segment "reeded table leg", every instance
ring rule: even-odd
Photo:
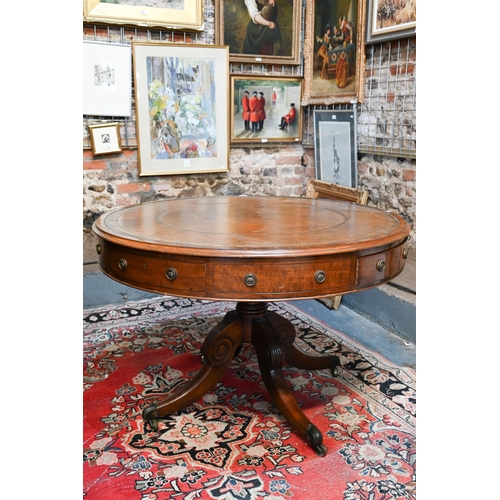
[[[221,378],[243,342],[252,343],[256,351],[262,377],[272,399],[278,408],[297,433],[321,456],[326,455],[326,448],[322,443],[323,437],[318,428],[310,422],[298,405],[287,386],[282,370],[285,363],[307,370],[330,369],[335,377],[340,362],[338,356],[311,356],[299,350],[294,344],[296,332],[292,323],[282,316],[267,310],[267,304],[258,302],[238,302],[235,311],[229,312],[219,324],[208,335],[203,345],[204,364],[199,373],[185,386],[161,402],[149,406],[143,410],[143,418],[150,421],[154,428],[158,428],[156,419],[184,408],[210,391]]]

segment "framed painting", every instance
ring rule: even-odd
[[[164,3],[153,0],[83,0],[84,6],[83,18],[84,22],[95,23],[116,24],[142,27],[199,31],[203,31],[203,0],[172,0]]]
[[[356,115],[354,110],[334,110],[322,111],[314,110],[314,119],[315,157],[317,179],[335,184],[353,188],[357,188],[357,157],[356,134]]]
[[[83,45],[83,115],[127,117],[131,116],[132,71],[131,46],[127,44],[123,44],[89,41],[84,40]]]
[[[298,65],[300,61],[301,12],[302,0],[251,0],[233,1],[217,0],[216,5],[216,15],[218,19],[217,36],[218,43],[229,46],[229,56],[231,62]]]
[[[348,103],[363,102],[364,92],[365,46],[364,36],[365,32],[365,0],[306,0],[306,14],[304,52],[304,93],[302,105]]]
[[[122,149],[118,123],[103,123],[105,124],[92,125],[88,126],[93,155],[108,154],[118,153],[122,151]]]
[[[401,38],[413,36],[416,32],[416,0],[367,0],[368,4],[366,39],[366,43],[375,43],[393,40]]]
[[[227,171],[229,158],[229,135],[228,131],[229,115],[229,73],[228,48],[223,46],[207,45],[134,42],[133,47],[133,66],[136,103],[136,124],[138,140],[139,175],[161,175]]]
[[[290,77],[231,76],[231,112],[230,116],[231,128],[231,143],[259,143],[264,145],[269,143],[284,142],[301,142],[303,117],[299,104],[301,99],[302,87],[302,79]]]

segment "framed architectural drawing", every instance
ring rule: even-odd
[[[300,106],[302,87],[302,79],[287,77],[263,77],[251,76],[231,76],[231,143],[259,143],[263,145],[278,142],[300,142],[302,138],[302,129],[303,117]]]
[[[367,0],[368,4],[366,39],[366,43],[374,43],[388,41],[413,36],[416,32],[416,0]]]
[[[131,56],[131,46],[127,44],[121,44],[89,41],[83,40],[83,115],[126,117],[131,116],[131,83],[132,79],[131,72],[132,63]]]
[[[317,179],[335,184],[353,188],[357,188],[357,157],[356,134],[356,116],[354,110],[334,110],[322,111],[314,110],[315,159]]]
[[[84,22],[114,24],[155,28],[203,31],[203,0],[183,0],[163,3],[170,5],[158,5],[162,3],[149,0],[83,0],[84,6]]]
[[[139,169],[140,175],[161,175],[227,171],[229,158],[229,135],[228,131],[229,115],[229,74],[228,47],[207,45],[134,42],[133,47],[134,75]]]
[[[105,124],[91,125],[89,127],[89,132],[93,155],[120,153],[122,149],[118,123],[103,123]]]
[[[365,30],[365,0],[306,0],[306,12],[304,54],[304,92],[302,105],[346,103],[355,102],[363,102],[364,90],[365,46],[364,38]]]
[[[229,46],[230,62],[237,62],[273,64],[300,64],[300,45],[302,0],[250,0],[240,1],[218,0],[216,4],[217,28],[217,39],[220,44]]]

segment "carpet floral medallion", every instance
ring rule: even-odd
[[[287,382],[304,413],[322,432],[328,455],[320,457],[298,436],[273,404],[262,381],[253,346],[244,344],[220,382],[200,400],[178,412],[158,420],[156,432],[141,416],[142,410],[192,378],[201,367],[201,346],[208,333],[235,304],[230,302],[214,302],[168,297],[84,311],[84,337],[83,494],[86,499],[111,500],[215,499],[220,500],[383,500],[416,498],[416,376],[412,370],[395,366],[363,348],[344,335],[286,303],[269,303],[269,309],[289,319],[297,329],[297,345],[308,354],[337,354],[341,362],[339,377],[333,377],[329,370],[310,372],[291,367],[283,368]]]

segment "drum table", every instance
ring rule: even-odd
[[[408,251],[405,247],[410,230],[405,220],[397,214],[349,202],[319,199],[249,196],[211,197],[171,199],[141,204],[105,213],[94,223],[93,230],[98,238],[97,251],[101,270],[115,281],[150,292],[197,299],[236,301],[236,307],[207,335],[202,348],[203,367],[190,382],[163,400],[144,408],[142,415],[157,430],[158,419],[183,408],[198,400],[215,386],[244,342],[252,343],[256,351],[261,374],[271,398],[293,428],[322,457],[326,452],[321,432],[304,414],[288,389],[282,370],[285,363],[305,370],[330,369],[334,376],[340,363],[338,356],[310,356],[294,346],[295,328],[287,319],[267,309],[267,301],[317,298],[363,290],[388,281],[402,271]]]

